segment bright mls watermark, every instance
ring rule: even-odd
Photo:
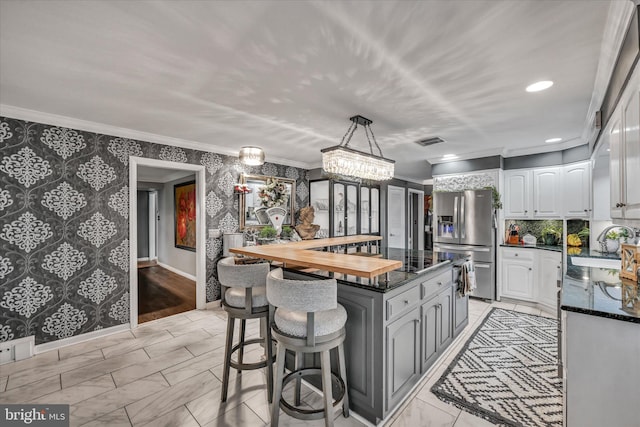
[[[26,405],[16,404],[8,405],[0,404],[0,425],[4,427],[23,426],[62,427],[69,427],[69,405],[56,404],[54,405]]]

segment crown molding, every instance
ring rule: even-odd
[[[90,132],[127,138],[142,141],[185,148],[237,157],[239,150],[232,150],[228,148],[200,142],[187,140],[124,128],[70,117],[23,108],[5,104],[0,104],[0,116],[22,120],[75,129]],[[269,156],[267,162],[307,169],[312,169],[312,164],[292,160]]]

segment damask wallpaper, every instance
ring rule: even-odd
[[[206,228],[218,228],[225,232],[233,232],[238,230],[238,196],[234,195],[233,187],[242,172],[291,178],[296,180],[296,208],[308,205],[308,179],[306,170],[270,163],[255,167],[244,166],[235,157],[93,133],[0,117],[0,342],[35,335],[36,345],[126,323],[129,319],[129,300],[128,169],[129,155],[202,165],[206,166]],[[220,289],[214,265],[222,252],[221,239],[208,239],[206,243],[207,269],[207,302],[219,299]]]

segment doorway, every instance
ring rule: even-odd
[[[411,189],[408,189],[409,201],[408,248],[414,250],[420,250],[424,248],[424,192],[419,190]]]
[[[195,309],[204,309],[206,304],[205,273],[205,195],[205,170],[204,166],[132,157],[130,161],[130,208],[130,322],[132,329],[140,323]],[[195,245],[179,245],[175,238],[176,228],[174,190],[190,183],[195,184],[195,219],[192,210],[190,215],[195,224],[190,225],[189,231],[195,230]]]

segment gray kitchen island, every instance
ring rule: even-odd
[[[286,269],[285,276],[291,278],[334,276],[338,282],[338,300],[345,308],[348,314],[345,350],[347,362],[348,384],[351,409],[372,423],[377,424],[396,408],[445,350],[468,324],[468,296],[460,296],[457,289],[457,269],[452,268],[462,260],[458,254],[382,248],[379,255],[385,259],[402,260],[403,267],[388,273],[387,280],[372,281],[358,277],[319,271],[312,273]],[[315,360],[307,359],[305,365],[315,364]],[[349,256],[363,256],[357,253]]]

